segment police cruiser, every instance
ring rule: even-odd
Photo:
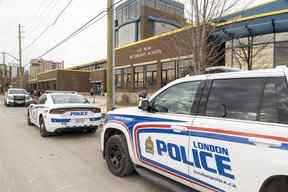
[[[25,89],[15,88],[12,88],[8,89],[4,96],[4,105],[6,106],[10,106],[23,105],[28,106],[33,101],[32,98]]]
[[[139,94],[142,98],[138,107],[117,109],[107,113],[101,139],[101,145],[104,157],[112,174],[122,177],[132,174],[135,169],[139,172],[144,171],[189,188],[188,192],[194,190],[204,192],[288,192],[288,93],[287,80],[288,70],[285,66],[274,69],[254,71],[221,73],[186,77],[175,81],[162,88],[148,99],[146,94]]]
[[[32,104],[28,107],[27,114],[27,119],[28,125],[35,125],[40,128],[40,132],[41,136],[45,137],[49,136],[53,133],[57,132],[72,131],[76,130],[79,131],[89,131],[94,133],[100,125],[101,121],[101,109],[89,103],[87,99],[80,95],[71,93],[63,93],[59,92],[57,93],[47,93],[42,95],[39,100],[37,104]]]

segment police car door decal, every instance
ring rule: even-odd
[[[183,176],[188,176],[188,168],[187,164],[183,163],[182,164],[183,158],[186,163],[187,161],[186,152],[189,142],[189,137],[187,133],[183,132],[175,132],[171,129],[171,125],[159,124],[143,124],[136,126],[134,133],[135,142],[136,154],[138,158],[141,162],[154,167]]]
[[[194,177],[202,181],[209,183],[214,186],[216,186],[224,191],[234,191],[236,187],[235,174],[235,170],[233,170],[231,153],[229,143],[222,142],[218,140],[214,140],[213,137],[217,138],[216,134],[208,134],[193,130],[193,127],[190,131],[190,140],[189,147],[191,151],[191,158],[194,164],[189,167],[189,175]]]
[[[188,128],[191,126],[181,125],[185,128],[181,131],[174,130],[172,125],[166,124],[141,124],[136,126],[134,130],[134,134],[135,154],[140,161],[146,166],[151,167],[165,173],[169,174],[173,178],[180,179],[186,183],[190,183],[193,187],[197,186],[205,189],[209,191],[220,191],[222,192],[225,191],[212,185],[208,183],[205,179],[201,180],[193,175],[189,174],[189,167],[195,167],[195,170],[203,169],[203,167],[209,169],[208,163],[210,163],[210,159],[207,158],[207,162],[204,162],[205,158],[209,156],[205,153],[197,154],[196,150],[193,151],[189,149],[189,142],[190,132]],[[218,157],[219,167],[222,161],[221,157]],[[226,153],[226,149],[222,152]]]

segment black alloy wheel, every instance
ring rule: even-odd
[[[105,149],[105,156],[108,168],[113,175],[121,177],[128,176],[132,174],[134,170],[132,161],[131,160],[129,154],[129,152],[125,137],[122,135],[114,135],[109,138],[106,144]]]
[[[49,132],[47,132],[44,119],[43,118],[42,116],[40,119],[40,134],[42,137],[46,137],[50,136]]]

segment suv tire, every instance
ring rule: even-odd
[[[108,167],[111,173],[116,176],[123,177],[128,176],[132,174],[134,170],[132,161],[131,161],[127,144],[125,137],[122,135],[115,135],[110,137],[107,141],[105,148],[105,157],[107,164]]]
[[[286,177],[282,176],[284,177],[279,177],[272,180],[270,182],[265,188],[263,191],[264,192],[287,192],[288,190],[288,177]]]

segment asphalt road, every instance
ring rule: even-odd
[[[100,133],[98,130],[95,135],[87,134],[69,134],[47,138],[40,137],[38,128],[30,127],[26,124],[25,108],[18,108],[14,107],[8,108],[4,107],[2,103],[3,99],[0,95],[0,191],[3,192],[103,192],[160,192],[168,191],[136,175],[125,178],[118,178],[111,175],[108,170],[105,162],[102,158],[100,150]]]

